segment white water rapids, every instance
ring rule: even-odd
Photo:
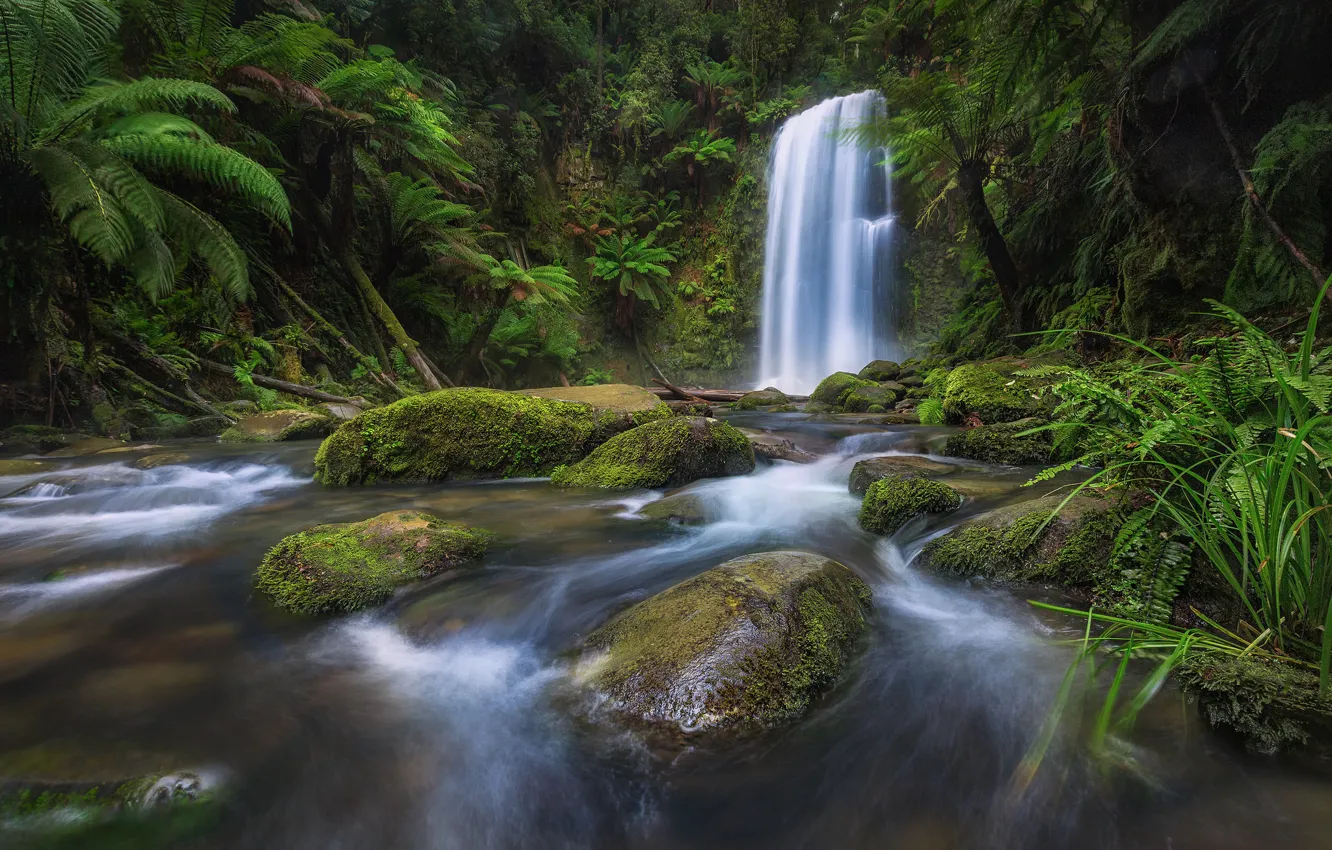
[[[772,385],[788,392],[808,392],[833,371],[857,371],[872,359],[897,356],[892,330],[891,255],[892,220],[890,171],[883,148],[866,148],[844,135],[884,114],[884,99],[875,91],[829,99],[787,121],[775,140],[772,154],[763,287],[759,387]]]

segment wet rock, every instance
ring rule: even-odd
[[[755,469],[754,451],[745,435],[729,424],[714,419],[675,417],[645,424],[611,438],[578,463],[556,470],[552,475],[552,483],[563,486],[579,486],[621,489],[677,487],[701,479],[747,474]]]
[[[773,552],[736,558],[629,608],[588,637],[574,675],[603,698],[602,708],[620,719],[668,732],[711,732],[768,727],[804,714],[813,699],[835,681],[864,629],[871,602],[870,589],[846,567],[822,556],[799,552]]]
[[[416,396],[366,412],[340,426],[320,447],[315,460],[317,481],[341,486],[390,481],[420,481],[549,475],[554,468],[578,461],[612,436],[642,423],[670,418],[671,410],[642,388],[612,385],[527,391],[523,394],[472,388],[449,389]],[[576,400],[546,397],[535,393],[547,393]]]
[[[89,437],[77,441],[66,447],[49,452],[46,456],[51,458],[80,457],[98,453],[113,449],[122,448],[126,446],[124,442],[110,438],[96,437]]]
[[[901,368],[899,364],[890,360],[875,360],[865,366],[857,375],[861,379],[877,383],[887,381],[892,381],[898,378]]]
[[[1267,755],[1315,744],[1321,752],[1332,748],[1332,699],[1320,697],[1317,671],[1259,658],[1238,658],[1194,651],[1187,656],[1176,671],[1176,677],[1185,688],[1196,696],[1203,716],[1213,727],[1238,737],[1249,750]]]
[[[790,405],[790,399],[785,393],[773,387],[769,387],[764,389],[747,393],[732,405],[734,410],[757,410],[774,407],[784,407]]]
[[[147,455],[135,461],[134,466],[142,470],[149,470],[165,466],[186,464],[190,460],[190,456],[182,452],[161,452]]]
[[[663,520],[682,525],[698,525],[708,521],[708,516],[704,500],[698,494],[686,492],[669,495],[659,500],[649,503],[639,510],[639,515],[645,518],[655,520]]]
[[[769,460],[779,460],[797,463],[813,463],[818,457],[801,449],[790,439],[767,434],[756,437],[749,437],[750,443],[756,456],[765,458]]]
[[[927,544],[916,561],[924,569],[964,576],[977,576],[1007,582],[1043,582],[1069,587],[1090,587],[1107,568],[1114,538],[1122,520],[1110,501],[1095,495],[1079,494],[1061,508],[1065,496],[1057,494],[985,512]]]
[[[15,425],[0,432],[0,448],[8,452],[21,453],[44,453],[67,447],[79,441],[88,438],[86,434],[65,431],[53,427],[38,425]]]
[[[856,494],[864,494],[875,481],[890,477],[933,477],[953,474],[959,470],[955,465],[938,462],[923,456],[903,455],[871,458],[857,462],[853,468],[849,480],[849,491]]]
[[[1032,361],[1009,357],[986,361],[964,364],[952,370],[944,381],[942,398],[945,420],[948,424],[962,424],[970,421],[988,424],[1010,422],[1041,414],[1049,404],[1039,396],[1039,389],[1049,381],[1022,376],[1016,373],[1037,364]]]
[[[908,375],[906,374],[901,375],[896,379],[899,384],[905,387],[909,390],[924,387],[925,383],[923,377],[913,373]]]
[[[330,418],[339,422],[351,420],[362,412],[362,408],[353,404],[343,403],[326,402],[316,405],[313,409],[322,413]]]
[[[847,412],[862,412],[883,413],[892,409],[906,391],[898,385],[889,382],[885,384],[879,384],[854,388],[843,397],[841,408]]]
[[[824,379],[810,396],[810,404],[805,409],[810,412],[818,412],[826,408],[819,407],[825,404],[828,411],[842,411],[848,395],[858,389],[878,386],[875,382],[862,379],[848,372],[838,372]]]
[[[255,576],[255,589],[269,598],[276,606],[298,614],[319,615],[349,612],[384,603],[397,588],[453,569],[476,566],[491,539],[489,533],[415,511],[391,511],[361,522],[322,525],[285,538],[267,553]]]
[[[864,496],[858,518],[861,528],[872,533],[887,535],[896,532],[900,527],[916,517],[929,513],[946,513],[957,509],[963,502],[962,495],[945,484],[925,478],[917,474],[886,476],[870,484]]]
[[[322,413],[303,409],[289,409],[263,412],[245,416],[221,434],[220,439],[227,442],[271,442],[319,438],[329,435],[336,426],[336,421]]]
[[[896,403],[894,406],[894,411],[914,411],[919,407],[920,399],[917,399],[908,397]]]
[[[0,460],[0,476],[13,476],[37,474],[51,468],[48,464],[32,460]]]
[[[1030,434],[1023,433],[1047,424],[1043,419],[1029,418],[1013,422],[980,426],[949,436],[943,452],[946,456],[973,459],[995,464],[1022,465],[1044,464],[1050,462],[1053,450],[1053,440],[1048,430]]]

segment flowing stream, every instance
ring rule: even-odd
[[[1105,848],[1326,848],[1332,831],[1331,782],[1323,765],[1252,759],[1209,733],[1177,694],[1163,694],[1138,724],[1132,752],[1145,781],[1091,763],[1073,738],[1058,738],[1032,783],[1014,784],[1024,754],[1038,735],[1069,658],[1056,640],[1078,626],[1037,615],[1023,594],[920,574],[909,561],[925,540],[980,509],[1037,494],[1021,487],[1031,471],[969,464],[954,476],[979,494],[956,515],[913,524],[889,540],[860,532],[846,477],[858,456],[930,450],[945,430],[816,423],[798,414],[736,414],[730,420],[790,437],[822,458],[808,465],[775,464],[744,477],[697,483],[710,521],[688,528],[642,520],[635,511],[661,494],[558,491],[543,480],[329,490],[309,482],[313,443],[264,448],[183,444],[189,462],[144,472],[123,461],[68,461],[56,472],[0,479],[0,776],[108,781],[158,771],[196,767],[222,779],[229,803],[203,847],[414,850],[422,848],[908,848],[914,850]],[[820,552],[846,563],[874,587],[876,611],[862,649],[839,685],[798,724],[739,742],[663,752],[631,733],[582,721],[566,661],[579,638],[625,606],[737,555],[779,548]],[[500,537],[483,570],[414,587],[374,613],[323,622],[283,617],[250,597],[250,575],[268,547],[295,530],[409,506],[490,529]]]
[[[892,330],[891,255],[891,181],[884,150],[865,147],[846,135],[885,114],[883,95],[869,91],[828,100],[787,120],[774,140],[770,170],[760,348],[760,387],[774,385],[790,392],[809,393],[822,378],[836,371],[856,371],[870,361],[899,354]]]

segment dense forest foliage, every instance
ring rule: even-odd
[[[888,98],[890,119],[857,135],[891,147],[897,166],[904,337],[921,351],[972,358],[1041,345],[1096,356],[1098,336],[1047,329],[1099,330],[1151,341],[1176,334],[1207,297],[1259,314],[1309,306],[1332,254],[1332,8],[1320,0],[582,0],[336,0],[323,4],[212,0],[0,0],[0,278],[0,415],[7,421],[97,427],[111,435],[172,436],[217,426],[236,397],[270,408],[313,397],[385,400],[450,384],[513,386],[648,379],[657,370],[688,379],[750,380],[761,274],[767,145],[784,117],[826,96],[879,87]]]

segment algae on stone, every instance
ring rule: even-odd
[[[858,462],[854,465],[848,481],[849,491],[855,494],[864,494],[874,482],[888,477],[926,477],[952,474],[958,471],[958,467],[933,460],[921,455],[896,455],[870,458]]]
[[[848,372],[838,372],[825,378],[816,388],[810,397],[810,404],[815,406],[826,405],[828,409],[835,411],[842,410],[847,396],[857,389],[877,386],[875,382],[862,379]]]
[[[736,410],[749,411],[767,409],[778,407],[786,408],[790,406],[790,399],[785,393],[773,387],[769,387],[762,390],[758,390],[747,393],[731,406]]]
[[[870,589],[846,567],[823,556],[799,552],[775,552],[739,557],[660,593],[623,612],[587,637],[576,675],[602,695],[611,712],[630,721],[668,731],[696,732],[760,728],[791,720],[805,712],[814,698],[836,680],[864,629],[871,602]]]
[[[453,569],[475,563],[485,552],[490,534],[415,511],[391,511],[361,522],[321,525],[283,539],[267,553],[255,576],[255,589],[269,597],[278,607],[300,614],[319,615],[354,611],[385,602],[396,588]]]
[[[328,436],[337,425],[337,421],[320,412],[300,409],[287,409],[263,412],[245,416],[221,434],[220,439],[226,442],[272,442],[320,438]]]
[[[1052,460],[1053,442],[1050,430],[1043,430],[1028,434],[1023,433],[1046,425],[1045,419],[1029,418],[1012,422],[979,426],[949,436],[943,452],[946,456],[973,459],[995,464],[1022,465],[1046,464]]]
[[[579,486],[621,489],[678,487],[699,479],[748,474],[755,469],[754,452],[746,436],[734,427],[715,419],[676,417],[640,426],[611,438],[578,463],[555,470],[551,482],[564,486]]]
[[[992,510],[970,520],[927,544],[917,560],[919,566],[939,572],[1014,582],[1046,582],[1067,587],[1091,588],[1106,580],[1114,538],[1122,519],[1110,501],[1097,495],[1078,494],[1061,507],[1065,496],[1057,494]]]
[[[708,512],[703,499],[699,494],[690,492],[672,494],[643,506],[637,513],[647,519],[667,521],[683,525],[696,525],[704,523],[708,518]]]
[[[1011,358],[1000,358],[995,360],[964,364],[949,372],[943,384],[942,398],[945,421],[949,424],[961,424],[973,417],[983,424],[1010,422],[1036,415],[1043,409],[1041,400],[1036,396],[1039,382],[1014,374],[1026,364]]]
[[[555,400],[588,404],[598,411],[626,414],[635,425],[667,417],[670,409],[657,395],[642,387],[624,384],[605,384],[603,385],[542,388],[519,390],[518,394]]]
[[[904,396],[905,389],[891,382],[854,388],[844,395],[840,407],[847,412],[868,412],[881,413],[892,409],[898,400]]]
[[[862,529],[873,533],[885,535],[892,534],[913,518],[928,513],[945,513],[957,509],[964,502],[961,494],[945,484],[914,475],[890,475],[873,482],[868,488],[863,499],[858,519]]]
[[[1304,745],[1315,739],[1325,747],[1332,742],[1332,700],[1320,697],[1317,671],[1300,668],[1291,663],[1282,663],[1256,658],[1241,658],[1196,652],[1188,655],[1175,671],[1181,685],[1198,697],[1203,715],[1212,726],[1238,735],[1251,751],[1268,754]]]
[[[36,474],[52,468],[49,465],[40,461],[18,459],[20,460],[0,460],[0,476],[14,476]]]
[[[386,407],[370,410],[343,424],[322,444],[315,458],[316,479],[325,484],[342,486],[385,481],[423,481],[548,475],[556,467],[577,462],[611,436],[643,423],[670,418],[670,409],[661,403],[633,410],[484,389],[448,389],[404,399]],[[572,390],[600,388],[561,388],[560,395]]]
[[[859,378],[877,383],[896,380],[901,373],[902,369],[898,363],[888,360],[875,360],[866,365],[858,374]]]

